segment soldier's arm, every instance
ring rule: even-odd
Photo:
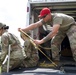
[[[8,48],[9,44],[7,43],[9,43],[8,38],[7,36],[3,35],[1,39],[2,41],[2,45],[1,58],[2,63],[3,62],[5,58],[8,53]]]
[[[51,32],[45,37],[41,40],[41,43],[43,43],[49,40],[54,37],[57,33],[60,27],[60,26],[61,25],[57,24],[55,25],[54,25]]]
[[[43,25],[44,24],[40,21],[33,23],[26,27],[27,28],[21,29],[26,32],[30,30],[32,30],[39,27]]]

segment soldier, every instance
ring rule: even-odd
[[[0,23],[0,30],[1,42],[1,46],[2,44],[1,49],[1,56],[0,57],[1,57],[2,71],[2,72],[6,72],[7,70],[7,60],[4,64],[4,61],[7,59],[5,59],[8,54],[9,49],[9,45],[11,45],[10,56],[10,61],[9,70],[11,70],[15,68],[19,67],[22,62],[22,61],[24,58],[23,53],[23,49],[21,45],[19,40],[15,35],[8,32],[9,26],[7,26],[4,24]]]
[[[23,29],[22,30],[26,32],[29,30],[30,30],[34,29],[43,25],[48,25],[45,23],[50,23],[48,24],[52,25],[52,31],[45,37],[39,40],[35,40],[33,41],[37,44],[41,44],[51,39],[53,39],[51,41],[51,45],[52,55],[53,61],[57,61],[55,60],[59,61],[60,60],[59,57],[59,53],[60,49],[59,51],[61,43],[66,36],[67,35],[69,39],[71,48],[73,55],[74,60],[76,61],[76,26],[74,18],[68,15],[61,13],[51,13],[51,10],[48,8],[44,8],[40,11],[40,15],[37,17],[41,18],[41,20],[35,23],[33,23],[29,25],[27,25],[29,26]],[[18,28],[19,31],[21,28]]]
[[[25,68],[29,67],[33,67],[37,66],[39,58],[38,52],[37,48],[36,50],[35,48],[32,43],[31,43],[29,38],[23,34],[21,32],[21,37],[24,41],[24,50],[26,54],[27,57],[24,59],[22,65],[21,63],[21,67],[25,67]],[[29,33],[28,33],[29,35],[31,34]]]

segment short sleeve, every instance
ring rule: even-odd
[[[53,21],[53,25],[56,24],[62,24],[62,20],[64,20],[60,17],[54,17]]]

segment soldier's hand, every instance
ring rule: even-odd
[[[18,28],[19,33],[21,29],[22,28]]]
[[[34,40],[34,43],[38,45],[43,43],[40,41],[42,40]]]

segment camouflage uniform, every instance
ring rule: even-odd
[[[66,36],[67,35],[69,39],[71,48],[73,55],[74,60],[76,61],[76,27],[74,18],[70,16],[60,13],[52,13],[52,21],[48,22],[50,23],[50,25],[60,24],[60,27],[58,32],[55,37],[51,40],[51,47],[53,60],[59,60],[59,56],[60,48],[61,43]]]
[[[22,51],[23,49],[20,43],[20,42],[16,36],[12,34],[7,31],[6,31],[2,34],[1,39],[2,46],[1,59],[1,64],[5,59],[6,55],[8,54],[9,46],[10,45],[11,45],[10,56],[10,63],[9,70],[11,70],[15,68],[19,67],[19,66],[24,58]],[[7,61],[6,63],[2,65],[2,71],[6,71],[7,65]]]
[[[22,37],[26,38],[24,40],[24,50],[26,54],[27,58],[24,59],[22,65],[21,63],[21,67],[32,67],[37,66],[39,58],[38,52],[37,48],[36,50],[35,48],[27,37],[25,35]]]

